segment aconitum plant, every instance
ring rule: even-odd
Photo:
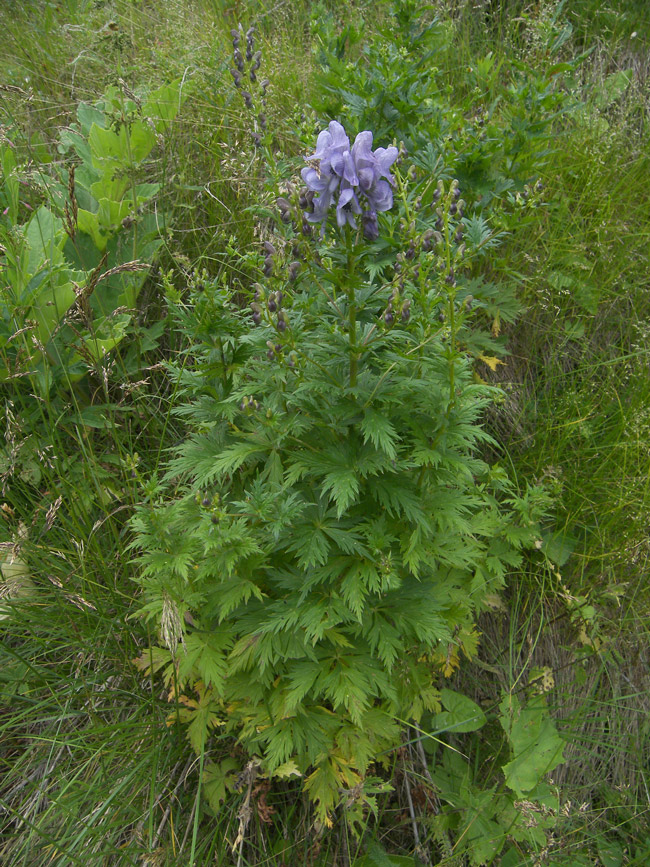
[[[406,720],[426,728],[439,708],[439,686],[477,646],[476,616],[518,561],[518,548],[534,539],[534,497],[515,498],[503,473],[480,456],[488,437],[479,422],[495,391],[476,379],[467,344],[482,301],[471,299],[465,270],[474,250],[464,242],[464,204],[457,184],[417,174],[398,163],[396,147],[372,149],[372,133],[362,131],[351,148],[343,127],[334,121],[319,137],[308,167],[284,186],[273,226],[265,209],[259,255],[243,257],[240,273],[252,270],[249,286],[202,279],[186,303],[170,296],[170,306],[188,345],[175,375],[185,403],[176,410],[187,426],[186,438],[169,464],[163,487],[154,487],[133,521],[144,601],[142,611],[158,627],[159,641],[137,661],[142,670],[161,669],[194,748],[207,754],[212,776],[225,775],[219,752],[232,769],[231,735],[265,776],[301,778],[322,823],[327,823],[344,790],[363,792],[371,763],[387,761]],[[311,224],[331,220],[333,232],[313,233]]]

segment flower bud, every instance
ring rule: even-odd
[[[417,170],[416,166],[412,165],[409,168],[407,173],[407,177],[411,180],[415,180],[417,176]]]
[[[284,332],[287,327],[287,322],[286,315],[283,310],[279,312],[278,317],[277,327],[280,332]]]
[[[261,323],[261,319],[262,319],[261,315],[258,311],[254,311],[253,313],[253,317],[252,317],[255,324],[255,325],[259,325]]]
[[[247,91],[242,90],[241,92],[243,99],[244,97],[245,104],[247,108],[252,109],[253,107],[252,95]]]
[[[370,212],[364,212],[362,216],[363,233],[366,240],[373,241],[379,237],[379,231],[376,213]]]
[[[463,236],[463,227],[459,225],[455,234],[454,237],[455,242],[459,244],[462,242]]]
[[[277,311],[278,307],[276,301],[276,293],[271,293],[268,300],[267,305],[269,312],[273,313]]]
[[[295,281],[300,270],[300,262],[294,261],[290,263],[288,271],[289,275],[289,281]]]
[[[220,516],[216,514],[212,514],[210,519],[212,524],[217,525],[220,521]]]
[[[266,253],[271,256],[277,253],[275,246],[269,241],[265,240],[263,243],[263,247]]]
[[[212,505],[212,499],[208,496],[206,496],[202,499],[201,504],[206,508]]]
[[[439,201],[444,193],[444,184],[442,180],[439,180],[436,189],[433,194],[432,204],[436,204]]]
[[[240,88],[241,84],[242,77],[240,72],[234,68],[230,68],[230,72],[234,80],[234,83],[237,88]]]
[[[432,246],[432,240],[434,233],[433,229],[429,229],[424,232],[422,239],[422,248],[425,252],[431,250]]]
[[[236,66],[240,73],[243,73],[244,69],[244,63],[242,55],[239,48],[235,48],[233,55],[234,61]]]
[[[261,90],[263,95],[265,95],[266,94],[266,90],[270,83],[270,79],[264,79],[260,84]]]
[[[451,286],[455,285],[454,269],[452,268],[451,268],[445,278],[445,282],[449,285]]]
[[[384,320],[387,325],[392,325],[394,322],[394,315],[392,311],[388,310],[387,310],[384,315]]]
[[[265,131],[267,128],[267,119],[265,114],[261,112],[258,116],[258,123],[260,124],[260,128]]]
[[[269,255],[265,258],[263,272],[266,277],[270,277],[273,272],[273,257]]]
[[[262,143],[262,141],[261,137],[258,133],[253,131],[251,134],[254,144],[256,148],[260,148]]]

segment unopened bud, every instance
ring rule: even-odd
[[[432,241],[434,233],[432,229],[427,229],[424,233],[422,237],[422,248],[425,252],[431,250],[432,245]]]
[[[290,263],[288,271],[289,273],[289,281],[295,281],[300,270],[300,263],[296,261]]]
[[[252,95],[247,91],[242,90],[241,92],[245,102],[247,108],[253,108],[253,106]]]

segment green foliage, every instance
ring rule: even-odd
[[[41,204],[24,225],[19,222],[18,205],[19,167],[11,144],[0,144],[6,212],[0,224],[5,283],[0,300],[0,379],[23,377],[44,397],[55,387],[68,388],[96,366],[133,330],[131,324],[138,295],[150,264],[160,244],[161,214],[145,213],[145,206],[159,190],[159,184],[137,182],[146,161],[188,94],[178,81],[152,92],[145,101],[112,87],[96,105],[80,103],[77,110],[78,121],[60,133],[59,150],[62,156],[72,152],[80,163],[73,165],[67,178],[40,180],[52,203]]]
[[[455,746],[443,744],[441,749],[430,750],[436,758],[431,770],[432,780],[443,803],[440,813],[430,819],[432,829],[441,842],[452,838],[455,854],[465,853],[473,866],[492,863],[504,849],[509,839],[515,841],[520,864],[524,852],[539,853],[548,843],[547,832],[554,828],[558,820],[560,807],[558,793],[543,781],[544,776],[561,762],[564,742],[559,736],[542,695],[532,695],[523,708],[515,694],[504,696],[500,706],[499,722],[506,734],[507,744],[512,760],[503,767],[508,792],[498,778],[486,777],[476,770],[484,756],[477,757],[474,767]],[[440,731],[443,727],[450,732],[471,732],[483,727],[487,721],[485,714],[465,696],[447,691],[444,701],[450,710],[434,717],[430,725]],[[474,740],[471,747],[479,752],[495,746],[490,733],[487,744]]]

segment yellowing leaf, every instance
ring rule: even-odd
[[[281,779],[285,779],[292,776],[302,776],[302,773],[298,769],[296,762],[292,759],[279,766],[273,773],[273,776]]]
[[[502,612],[506,612],[507,608],[503,601],[499,595],[495,593],[490,593],[485,595],[483,599],[484,603],[492,609],[498,611]]]
[[[482,353],[478,355],[478,360],[483,361],[493,372],[496,371],[497,365],[502,365],[505,363],[498,358],[491,356],[487,356]]]

